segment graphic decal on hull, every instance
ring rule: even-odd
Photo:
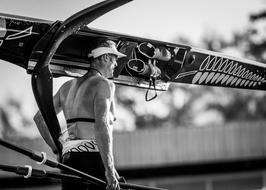
[[[195,74],[199,71],[187,71],[189,72],[184,72],[177,75],[175,79],[181,78],[191,75]]]
[[[210,56],[209,54],[209,56],[205,58],[205,59],[200,66],[199,71],[193,78],[192,80],[192,84],[197,84],[195,83],[201,84],[205,83],[206,84],[219,84],[227,86],[233,86],[238,87],[236,86],[245,87],[254,87],[257,85],[261,85],[261,83],[265,83],[266,81],[263,75],[259,73],[254,73],[249,69],[242,64],[236,61],[231,60],[227,58],[225,58],[214,56]],[[248,65],[252,67],[254,66],[252,65]]]
[[[12,40],[22,38],[28,36],[32,34],[32,29],[33,27],[32,26],[24,30],[14,34],[7,36],[6,40]]]
[[[6,26],[6,20],[1,18],[0,21],[0,38],[4,38],[6,34],[7,31]]]
[[[1,39],[0,40],[0,48],[4,42],[4,40],[12,40],[21,38],[31,35],[32,33],[33,26],[30,27],[22,31],[16,32],[18,33],[11,34],[7,36],[6,37],[7,32],[6,23],[6,19],[2,18],[0,18],[0,38],[3,38]]]
[[[0,38],[4,38],[6,34],[7,30],[6,29],[6,20],[1,18],[0,21]],[[1,39],[0,42],[0,48],[1,46],[2,45],[4,40]]]
[[[263,84],[261,83],[266,83],[265,75],[266,65],[255,62],[251,62],[243,63],[227,58],[209,55],[202,61],[198,70],[187,71],[180,73],[176,76],[176,79],[183,78],[183,77],[192,76],[192,84],[203,84],[218,85],[232,87],[249,87],[251,88]]]

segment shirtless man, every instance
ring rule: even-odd
[[[112,130],[113,132],[113,123],[115,120],[114,108],[115,109],[114,101],[115,85],[107,79],[113,76],[113,71],[117,64],[117,59],[126,55],[117,51],[114,42],[109,40],[100,40],[97,46],[88,56],[92,58],[91,69],[85,75],[79,78],[71,80],[63,84],[54,97],[54,106],[57,114],[62,110],[67,121],[67,127],[68,137],[63,143],[63,163],[70,166],[85,172],[91,175],[107,181],[107,185],[106,189],[111,190],[116,190],[120,189],[118,181],[119,177],[114,167]],[[34,119],[40,131],[42,136],[51,148],[56,150],[51,140],[50,135],[46,130],[41,130],[40,124],[43,119],[39,111],[35,116]],[[87,189],[88,187],[78,184],[62,181],[62,189]],[[90,189],[105,189],[93,185]]]

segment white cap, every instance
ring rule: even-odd
[[[112,47],[99,47],[92,50],[91,53],[88,54],[88,57],[91,57],[96,58],[104,54],[113,54],[118,56],[118,58],[125,57],[126,55],[122,53],[121,53],[117,50],[115,46],[110,46]]]

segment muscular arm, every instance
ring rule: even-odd
[[[112,100],[112,92],[108,82],[103,80],[104,81],[100,81],[98,86],[97,87],[97,92],[95,95],[94,103],[95,121],[96,121],[95,126],[95,134],[96,140],[98,145],[102,160],[103,161],[107,177],[108,176],[115,176],[115,172],[113,154],[113,136],[112,134],[113,130],[111,125],[109,125],[109,119],[110,109]],[[107,178],[108,181],[108,177]]]
[[[35,122],[38,129],[41,135],[50,148],[54,151],[52,152],[56,152],[56,147],[49,132],[48,128],[44,120],[40,111],[38,111],[33,118],[34,122]],[[54,105],[56,113],[57,115],[62,109],[60,103],[60,90],[59,90],[54,97]]]

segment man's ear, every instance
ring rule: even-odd
[[[97,58],[100,64],[101,63],[105,63],[107,61],[106,54],[102,55],[101,56]]]
[[[104,54],[102,57],[105,62],[109,61],[109,57],[108,54]]]

